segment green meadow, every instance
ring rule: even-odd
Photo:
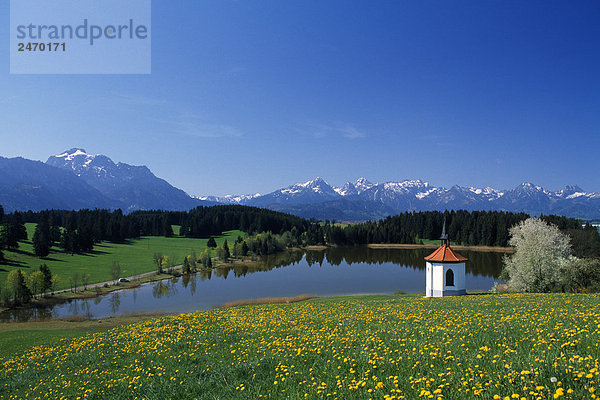
[[[112,262],[119,262],[121,269],[121,276],[125,277],[156,270],[153,260],[154,253],[160,253],[167,256],[177,264],[181,264],[184,257],[188,255],[194,250],[198,254],[207,248],[207,239],[199,239],[175,237],[143,237],[122,243],[103,242],[94,246],[94,250],[90,253],[76,254],[72,255],[63,251],[57,247],[53,247],[50,255],[46,258],[40,259],[33,254],[33,246],[31,241],[35,228],[35,224],[26,224],[29,241],[19,242],[19,248],[14,251],[4,250],[6,264],[0,264],[0,282],[4,282],[9,271],[16,269],[20,269],[26,274],[38,268],[42,264],[47,264],[53,274],[58,275],[59,279],[56,289],[62,289],[69,288],[69,281],[74,274],[78,274],[80,286],[82,274],[86,274],[90,277],[88,283],[108,281],[112,279]],[[220,236],[214,237],[219,246],[227,239],[230,244],[239,236],[245,236],[242,231],[235,230],[225,232]],[[179,230],[179,226],[173,226],[175,235]]]
[[[35,346],[50,345],[54,345],[60,340],[78,337],[96,332],[111,329],[123,325],[141,321],[153,317],[149,315],[134,316],[114,317],[105,319],[100,322],[97,320],[52,320],[40,322],[10,323],[0,323],[0,357],[6,357],[13,354],[23,352]]]
[[[19,398],[160,399],[164,398],[227,399],[430,399],[595,399],[599,385],[600,349],[600,296],[587,294],[482,294],[447,298],[423,298],[419,296],[361,296],[314,299],[298,303],[261,305],[226,308],[147,320],[74,337],[70,334],[59,340],[61,333],[54,331],[54,342],[39,343],[34,347],[1,352],[0,357],[0,398]]]

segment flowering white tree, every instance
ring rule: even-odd
[[[517,291],[536,292],[546,292],[552,289],[560,281],[562,268],[569,260],[571,249],[568,236],[562,233],[555,225],[551,225],[537,218],[529,218],[512,227],[509,232],[510,236],[509,245],[515,248],[515,254],[505,257],[505,270],[509,278],[508,284],[510,288]]]

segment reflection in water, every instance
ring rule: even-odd
[[[212,276],[212,270],[208,270],[206,271],[202,271],[199,273],[200,279],[204,281],[205,280],[210,280]]]
[[[51,307],[28,308],[12,310],[0,313],[0,321],[19,321],[38,320],[79,315],[96,318],[102,318],[130,313],[147,313],[158,312],[179,313],[211,308],[229,301],[252,298],[290,296],[305,294],[321,296],[367,293],[393,293],[397,290],[413,293],[423,292],[425,287],[425,256],[431,253],[432,249],[373,249],[365,247],[333,248],[324,250],[290,251],[264,257],[254,264],[235,266],[200,272],[196,274],[141,285],[137,288],[113,292],[107,295],[85,300],[73,300]],[[462,251],[460,253],[469,258],[466,267],[466,281],[467,291],[490,289],[501,270],[503,253]]]
[[[232,268],[219,268],[215,270],[214,271],[215,277],[222,277],[223,279],[227,279],[228,276],[231,269]]]
[[[58,314],[52,307],[28,307],[30,308],[15,309],[11,309],[0,313],[0,322],[16,321],[20,322],[46,320],[60,317]]]
[[[196,291],[197,284],[197,280],[194,276],[194,279],[191,279],[190,290],[190,295],[193,297]]]
[[[390,263],[416,270],[425,270],[425,257],[431,253],[433,249],[377,249],[365,247],[337,247],[324,250],[290,251],[264,257],[256,264],[251,266],[234,266],[227,270],[233,270],[236,277],[259,271],[266,271],[300,263],[304,258],[309,267],[316,264],[322,267],[324,262],[332,266],[360,264],[379,265]],[[490,252],[463,251],[459,252],[470,260],[466,264],[466,272],[478,276],[497,278],[501,272],[502,260],[504,253]],[[221,270],[216,270],[222,274]]]
[[[120,294],[117,290],[116,292],[113,292],[111,297],[110,298],[110,303],[113,314],[116,314],[119,309],[120,304],[121,304],[120,298]]]
[[[159,299],[165,297],[167,298],[172,296],[177,293],[176,284],[179,279],[175,277],[173,278],[164,280],[152,283],[152,293],[155,298]]]

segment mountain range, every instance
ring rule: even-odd
[[[183,191],[171,185],[166,181],[157,177],[145,166],[134,166],[123,163],[114,163],[108,156],[88,154],[84,149],[74,148],[51,157],[45,163],[19,158],[0,158],[0,203],[7,211],[20,210],[31,210],[36,211],[50,208],[59,209],[104,208],[116,209],[120,208],[126,212],[151,209],[188,210],[200,205],[211,205],[212,203],[199,200],[191,197]]]
[[[304,183],[300,183],[263,195],[258,194],[250,195],[216,197],[212,196],[199,197],[199,199],[220,203],[249,205],[268,208],[305,217],[323,219],[327,218],[348,221],[357,221],[384,217],[406,211],[418,211],[456,209],[477,210],[495,210],[521,212],[537,215],[541,213],[563,215],[582,218],[598,218],[600,214],[600,193],[589,193],[575,185],[566,187],[556,192],[548,191],[540,186],[525,182],[511,190],[499,190],[488,187],[482,188],[454,186],[448,189],[434,186],[420,180],[405,180],[397,182],[373,183],[362,177],[355,182],[348,182],[341,187],[335,187],[318,177]]]
[[[202,205],[237,204],[268,208],[309,218],[334,219],[341,221],[361,221],[380,218],[406,211],[443,210],[447,209],[492,210],[523,212],[535,215],[542,213],[594,219],[600,218],[600,193],[587,192],[575,185],[554,192],[530,183],[523,183],[510,190],[454,186],[450,188],[436,187],[420,180],[404,180],[396,182],[374,183],[362,178],[335,188],[320,177],[264,194],[193,197],[156,176],[146,167],[113,162],[108,156],[89,154],[82,148],[74,148],[49,158],[45,163],[19,158],[0,158],[0,203],[6,211],[23,210],[102,208],[120,208],[126,212],[151,209],[186,210]]]

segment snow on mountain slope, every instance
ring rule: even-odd
[[[143,209],[154,209],[187,210],[203,204],[200,200],[192,198],[183,191],[174,187],[164,180],[157,177],[145,166],[135,166],[124,163],[114,163],[108,156],[97,154],[88,154],[83,148],[73,148],[58,155],[49,157],[46,164],[55,167],[71,171],[109,198],[119,201],[127,211]]]
[[[373,183],[362,177],[337,188],[319,177],[264,194],[191,197],[153,174],[147,167],[113,162],[109,157],[99,154],[91,154],[81,148],[73,148],[49,158],[46,164],[16,159],[4,159],[5,168],[0,172],[0,183],[4,188],[0,193],[1,200],[8,209],[39,209],[55,207],[74,208],[119,207],[127,211],[142,209],[186,210],[201,205],[211,205],[216,203],[251,205],[298,213],[304,216],[320,216],[329,213],[339,216],[352,215],[356,218],[367,218],[408,211],[459,209],[474,210],[498,210],[519,212],[553,214],[584,218],[600,218],[600,193],[586,191],[576,185],[567,186],[557,191],[551,191],[533,183],[525,182],[509,190],[498,190],[490,187],[454,186],[449,188],[437,187],[419,179]],[[47,177],[48,184],[40,181],[39,177]],[[68,173],[59,174],[56,168]],[[57,179],[63,180],[65,184],[61,184]]]
[[[304,216],[308,214],[312,203],[315,207],[327,203],[329,208],[333,201],[341,200],[360,201],[363,208],[368,204],[381,204],[397,212],[427,210],[464,209],[471,210],[502,210],[519,212],[523,211],[535,214],[544,213],[553,213],[578,216],[600,216],[600,193],[587,193],[577,186],[568,186],[558,192],[552,192],[540,186],[525,182],[510,190],[498,190],[488,186],[483,188],[454,186],[449,188],[431,186],[428,182],[420,180],[406,180],[381,183],[371,183],[365,178],[361,178],[354,182],[347,182],[341,187],[330,186],[323,178],[318,177],[303,183],[298,183],[264,195],[225,196],[220,198],[204,197],[202,199],[228,203],[245,204],[271,208],[284,209],[285,204],[292,205],[309,205],[301,208]],[[340,206],[350,204],[339,202]]]

